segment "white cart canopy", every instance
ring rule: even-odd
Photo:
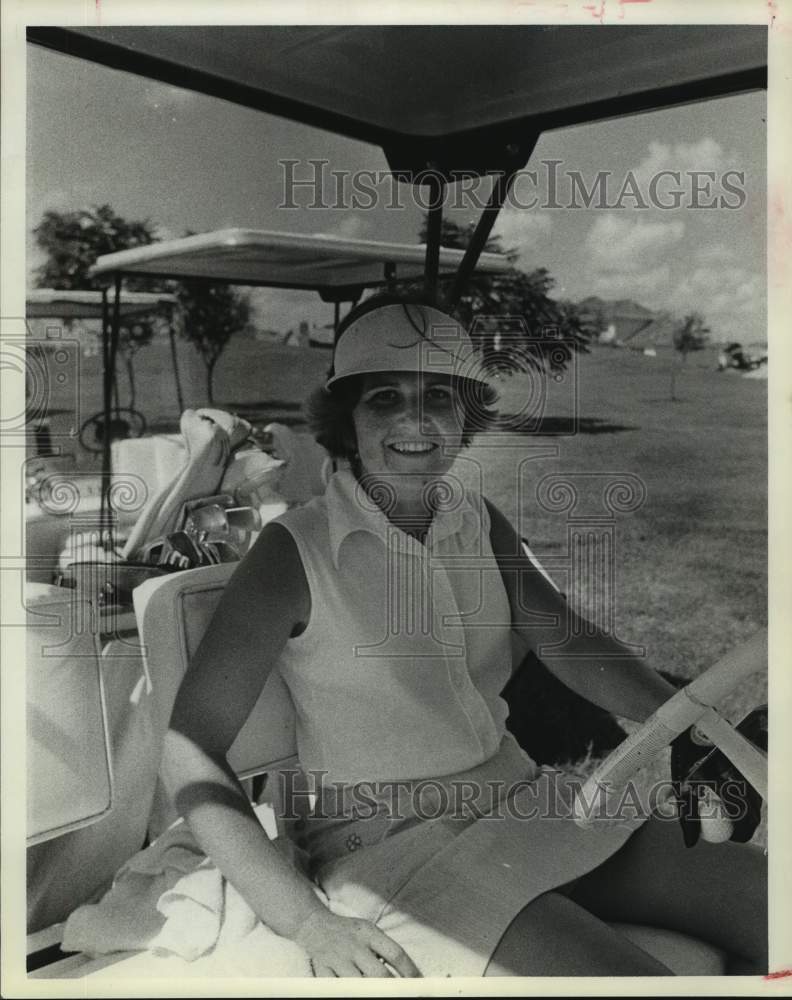
[[[395,244],[342,238],[326,235],[305,235],[248,229],[227,229],[153,244],[99,257],[91,272],[93,277],[115,273],[153,275],[177,279],[191,277],[245,284],[291,288],[314,289],[332,298],[332,292],[349,288],[377,286],[392,280],[419,280],[423,277],[426,248],[422,245]],[[479,257],[477,267],[479,272],[496,273],[508,270],[510,265],[504,256],[488,253]],[[440,248],[440,274],[454,275],[463,256],[463,251]]]
[[[48,289],[34,289],[26,292],[26,314],[27,318],[68,319],[101,319],[103,314],[102,291],[83,291]],[[120,315],[124,318],[170,309],[177,305],[177,299],[173,295],[165,293],[144,293],[122,292],[120,299]]]

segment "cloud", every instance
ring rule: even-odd
[[[672,246],[681,240],[685,231],[685,223],[679,219],[666,222],[645,221],[642,217],[633,220],[608,213],[598,217],[593,224],[585,240],[585,247],[588,257],[589,265],[594,271],[619,269],[630,274],[640,273],[663,259]]]
[[[735,248],[722,243],[716,243],[697,248],[694,254],[694,262],[705,266],[716,265],[733,265],[739,262],[739,256]]]
[[[647,155],[633,171],[643,188],[655,174],[665,170],[677,171],[683,174],[694,171],[713,171],[718,175],[730,169],[740,169],[739,159],[735,153],[725,151],[718,141],[708,136],[704,136],[695,142],[670,144],[654,141],[650,143]]]
[[[670,285],[671,271],[668,263],[657,267],[627,274],[621,270],[603,270],[590,277],[591,294],[607,299],[631,298],[635,300],[654,299]]]
[[[599,216],[593,223],[583,243],[585,256],[584,279],[591,293],[606,298],[656,299],[671,283],[670,255],[685,233],[685,224],[682,220],[662,221],[650,221],[642,217],[631,219],[610,213]]]
[[[668,296],[669,307],[681,314],[695,310],[702,312],[712,331],[714,341],[729,339],[748,341],[764,339],[766,322],[765,283],[762,273],[737,264],[728,264],[716,260],[709,263],[700,263],[685,274]]]
[[[519,251],[519,256],[534,252],[537,244],[544,240],[549,236],[552,229],[552,220],[550,214],[511,207],[507,207],[502,210],[493,229],[493,235],[500,236],[505,249],[515,249]]]
[[[697,266],[683,277],[672,293],[672,304],[686,306],[698,302],[706,301],[708,308],[721,310],[725,307],[740,303],[744,307],[753,300],[760,290],[761,278],[757,272],[752,273],[743,267]]]

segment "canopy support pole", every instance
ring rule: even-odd
[[[441,179],[433,175],[429,181],[431,199],[428,211],[424,290],[427,298],[430,302],[436,301],[439,270],[440,249],[442,230],[443,200],[445,185]]]
[[[517,167],[506,173],[498,173],[487,205],[483,210],[456,274],[446,305],[449,312],[455,308],[468,281],[473,272],[517,172]]]
[[[337,334],[339,324],[340,320],[340,301],[336,301],[334,304],[334,335]]]
[[[102,289],[102,362],[103,384],[103,423],[105,427],[109,425],[111,402],[111,390],[108,379],[109,373],[109,354],[110,326],[108,296],[108,289],[106,285]],[[109,477],[107,471],[106,443],[103,438],[102,447],[102,468],[99,529],[100,535],[100,544],[103,543],[107,518],[108,492],[108,481]]]
[[[517,174],[527,163],[540,136],[536,135],[528,148],[523,147],[522,154],[509,170],[497,174],[489,200],[481,215],[455,276],[451,290],[445,304],[449,312],[455,308],[468,281],[473,272],[491,232],[500,210],[506,199]]]
[[[184,410],[184,404],[178,362],[173,319],[172,310],[171,315],[168,325],[168,332],[172,362],[177,398],[178,409],[180,418]]]
[[[103,349],[104,377],[103,381],[104,399],[104,413],[102,461],[102,498],[100,516],[101,521],[100,532],[107,526],[108,547],[113,550],[112,513],[110,502],[110,495],[112,468],[112,401],[115,378],[116,359],[120,328],[121,273],[116,272],[114,276],[114,295],[112,321],[109,327],[109,338],[106,327],[103,337]]]

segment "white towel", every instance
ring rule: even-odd
[[[236,950],[247,938],[255,951],[261,974],[312,976],[309,962],[302,949],[263,926],[243,898],[201,851],[185,823],[180,823],[168,830],[149,847],[135,855],[119,870],[112,887],[98,903],[81,906],[70,915],[64,927],[62,949],[97,956],[119,952],[146,950],[158,956],[175,956],[190,962],[227,948]],[[286,840],[275,840],[274,844],[289,854],[295,864],[300,864],[293,845]],[[317,889],[317,894],[326,903],[326,897]]]

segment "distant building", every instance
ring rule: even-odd
[[[578,308],[584,317],[600,328],[599,342],[613,346],[623,346],[642,351],[646,349],[672,345],[675,321],[669,313],[662,311],[656,312],[632,300],[605,300],[592,295],[578,303]]]

